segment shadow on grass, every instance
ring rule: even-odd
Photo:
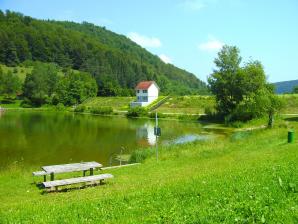
[[[296,122],[298,122],[298,117],[289,117],[284,119],[287,121]]]

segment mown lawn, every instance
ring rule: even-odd
[[[156,162],[154,156],[149,157],[139,166],[123,168],[109,171],[116,177],[112,180],[108,181],[106,185],[67,192],[44,194],[32,182],[31,172],[38,167],[22,167],[22,162],[15,162],[8,170],[0,172],[0,223],[166,223],[298,223],[298,165],[297,141],[293,144],[287,144],[287,132],[290,127],[298,131],[298,117],[292,117],[286,121],[279,122],[275,128],[270,130],[266,129],[236,134],[229,139],[206,142],[198,142],[184,145],[170,146],[162,148],[159,155],[160,161]]]

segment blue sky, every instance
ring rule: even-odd
[[[78,22],[85,21],[91,22],[116,32],[127,36],[144,47],[149,51],[159,56],[165,61],[187,70],[193,73],[205,82],[207,77],[212,72],[214,65],[213,61],[222,44],[235,45],[239,47],[244,61],[248,61],[250,58],[261,61],[264,66],[269,81],[273,82],[280,81],[298,79],[298,0],[292,0],[0,0],[0,9],[17,11],[36,18],[44,19],[69,20]]]

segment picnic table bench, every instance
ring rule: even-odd
[[[106,179],[114,177],[110,174],[105,174],[97,175],[93,176],[94,169],[103,167],[102,166],[102,164],[92,161],[94,162],[86,162],[67,164],[56,165],[46,166],[42,166],[42,171],[37,171],[33,172],[33,176],[44,176],[44,181],[42,184],[43,187],[53,189],[54,187],[57,191],[58,186],[62,186],[79,183],[88,183],[86,182],[95,183],[99,181],[100,181],[101,184],[104,179]],[[76,172],[77,171],[83,171],[83,177],[72,178],[68,179],[60,180],[54,180],[54,175],[60,173]],[[51,176],[51,180],[50,182],[46,182],[46,178],[47,174]],[[86,177],[86,171],[90,171],[90,176]]]

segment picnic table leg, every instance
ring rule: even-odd
[[[51,175],[51,181],[54,181],[54,173],[49,174]]]
[[[93,168],[90,168],[90,176],[93,176]]]
[[[86,174],[86,170],[83,170],[83,175],[85,178]]]
[[[46,182],[46,175],[44,175],[44,182]]]

